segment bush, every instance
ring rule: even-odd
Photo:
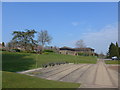
[[[28,53],[37,53],[34,51],[25,51]]]
[[[51,62],[46,65],[51,66],[52,66],[64,64],[68,64],[67,60],[66,62]]]
[[[20,51],[23,53],[27,53],[29,52],[22,50],[24,51]]]
[[[48,64],[42,64],[43,69],[44,68],[47,68],[48,66]]]
[[[49,54],[49,52],[45,52],[42,54]]]
[[[36,51],[31,51],[31,53],[36,53]]]
[[[67,64],[70,63],[66,61],[65,63]]]
[[[89,56],[89,54],[85,53],[78,53],[78,55],[83,56]]]
[[[34,51],[23,51],[25,50],[21,51],[23,53],[37,53]]]
[[[7,51],[5,49],[1,48],[0,47],[0,51]]]
[[[49,66],[55,66],[55,63],[48,63]]]
[[[77,55],[84,56],[84,53],[77,53],[79,54]]]
[[[52,66],[55,66],[54,62],[53,64],[52,62]]]
[[[20,52],[20,50],[18,49],[12,49],[8,51],[12,52]]]
[[[56,65],[60,65],[59,62],[56,62]]]
[[[52,63],[48,63],[49,66],[52,66]]]
[[[52,50],[45,50],[42,52],[55,52]]]
[[[20,52],[22,50],[16,49],[12,49],[16,51],[16,52]]]

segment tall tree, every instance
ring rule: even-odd
[[[117,54],[117,57],[120,57],[119,50],[119,46],[117,42],[116,43],[116,48],[117,52],[116,50]]]
[[[85,48],[86,46],[83,40],[78,40],[75,45],[77,48]]]
[[[49,35],[47,30],[41,30],[38,34],[38,42],[41,46],[42,44],[42,51],[44,50],[44,46],[47,44],[50,44],[52,39],[53,38]]]
[[[5,43],[3,41],[2,43],[2,47],[5,47]]]
[[[119,54],[119,59],[120,57],[120,46],[118,50]]]
[[[116,43],[116,47],[119,47],[117,41]]]
[[[109,47],[109,49],[108,53],[110,58],[114,56],[120,57],[119,56],[119,54],[117,46],[113,43],[111,43]]]
[[[25,31],[15,31],[12,33],[13,37],[12,40],[14,40],[18,43],[15,43],[24,48],[24,50],[26,50],[31,49],[26,47],[31,46],[32,46],[36,44],[36,41],[32,38],[34,38],[34,34],[37,32],[34,30],[30,30],[26,29]]]

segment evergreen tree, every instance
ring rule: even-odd
[[[119,50],[118,45],[116,42],[116,46],[114,43],[111,43],[109,47],[109,49],[108,54],[110,58],[114,56],[120,57],[119,56],[119,51],[118,48]]]
[[[118,49],[119,55],[119,59],[120,57],[120,46]]]
[[[117,55],[115,56],[120,57],[119,50],[119,46],[117,42],[116,43],[116,51],[117,49],[116,53]]]
[[[3,41],[2,43],[2,47],[5,47],[5,43]]]
[[[17,45],[15,46],[20,46],[24,48],[24,50],[28,51],[34,48],[32,47],[35,46],[37,42],[38,41],[34,40],[34,34],[37,33],[35,30],[30,30],[26,29],[25,31],[13,31],[12,35],[13,35],[12,41],[16,41],[14,43]]]
[[[117,41],[116,43],[116,47],[119,47]]]

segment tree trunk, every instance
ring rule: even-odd
[[[42,53],[44,50],[44,44],[42,44]]]

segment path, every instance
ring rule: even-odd
[[[55,80],[67,82],[81,83],[80,89],[81,88],[117,88],[118,86],[118,72],[108,68],[106,64],[105,64],[103,60],[98,60],[97,64],[70,64],[57,66],[44,69],[41,69],[34,72],[41,72],[35,75],[35,76],[51,80]]]

